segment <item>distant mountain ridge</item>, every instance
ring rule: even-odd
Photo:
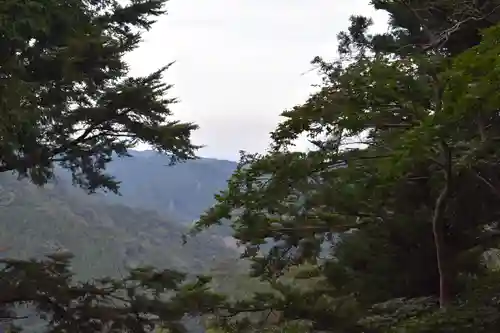
[[[106,171],[117,178],[121,182],[120,187],[121,197],[111,193],[105,194],[106,198],[113,202],[137,208],[154,210],[186,225],[190,225],[195,219],[215,202],[214,194],[227,187],[227,181],[236,168],[237,163],[232,161],[204,158],[177,163],[174,167],[168,165],[170,161],[169,157],[152,151],[139,151],[133,150],[129,152],[133,157],[116,158],[108,164]]]

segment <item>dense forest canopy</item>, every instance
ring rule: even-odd
[[[41,261],[5,260],[0,283],[0,300],[7,323],[17,315],[12,307],[27,304],[49,321],[48,332],[183,332],[186,316],[202,317],[213,332],[327,332],[344,333],[433,332],[497,332],[500,326],[499,275],[495,251],[498,247],[500,194],[498,138],[500,97],[500,2],[483,0],[372,0],[372,7],[389,13],[389,30],[383,34],[370,34],[371,19],[352,15],[348,30],[339,34],[338,60],[328,62],[319,57],[312,60],[322,78],[322,86],[303,103],[283,112],[284,119],[271,134],[270,150],[264,154],[244,153],[225,190],[216,195],[217,203],[200,217],[193,233],[230,221],[236,239],[246,248],[242,256],[253,262],[249,277],[261,278],[260,292],[249,286],[245,297],[227,297],[212,291],[209,276],[194,277],[168,269],[137,268],[121,279],[107,279],[83,283],[71,278],[68,253],[60,253]],[[140,31],[150,27],[151,19],[163,13],[163,0],[133,0],[129,6],[110,0],[50,0],[43,9],[37,0],[3,2],[0,6],[0,42],[5,45],[0,53],[2,116],[0,161],[4,171],[13,170],[41,185],[50,177],[54,162],[72,170],[74,182],[91,191],[101,186],[116,190],[117,181],[102,173],[112,153],[121,155],[140,140],[177,159],[193,158],[196,147],[189,142],[189,134],[197,126],[168,120],[170,99],[164,97],[169,87],[162,82],[161,70],[145,78],[129,78],[122,56],[140,43]],[[305,134],[316,148],[300,152],[291,150],[296,139]]]
[[[496,311],[495,270],[486,264],[485,253],[497,247],[498,189],[498,154],[495,148],[498,135],[499,25],[500,3],[493,1],[438,1],[384,0],[371,2],[375,8],[386,11],[390,18],[388,33],[369,35],[370,18],[353,16],[348,30],[339,34],[339,60],[327,62],[318,57],[313,61],[323,79],[323,85],[304,103],[282,113],[284,120],[271,135],[273,141],[268,154],[244,154],[227,190],[217,195],[218,203],[200,218],[198,230],[231,218],[235,235],[246,247],[245,255],[254,261],[253,274],[275,284],[275,293],[255,296],[246,310],[270,309],[281,314],[279,324],[306,323],[307,329],[336,332],[451,332],[465,331],[492,332],[498,328],[498,317],[491,314]],[[306,277],[319,276],[324,282],[305,291],[279,281],[281,276],[297,265],[307,265]],[[290,149],[297,137],[306,135],[317,148],[306,152],[294,152]],[[222,320],[223,325],[241,332],[241,322]],[[331,246],[331,259],[323,259],[324,244]],[[268,251],[261,248],[271,240],[273,247]],[[254,322],[249,329],[257,330]]]

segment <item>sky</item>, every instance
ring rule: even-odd
[[[270,143],[269,134],[280,121],[280,113],[304,101],[314,89],[311,85],[320,81],[309,62],[317,55],[334,59],[337,47],[336,34],[347,28],[349,15],[360,14],[374,18],[374,31],[384,31],[387,20],[384,13],[376,12],[369,6],[369,0],[170,0],[167,4],[167,15],[160,18],[150,31],[144,34],[144,40],[140,47],[126,57],[133,75],[146,75],[170,62],[176,62],[166,73],[165,81],[174,85],[169,96],[178,98],[179,103],[172,107],[175,119],[194,122],[201,127],[193,135],[194,144],[207,146],[198,151],[199,156],[233,160],[237,160],[241,149],[250,152],[264,152]],[[297,144],[299,149],[307,146],[304,141]]]

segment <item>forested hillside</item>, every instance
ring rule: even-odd
[[[184,162],[169,167],[169,158],[152,151],[130,151],[132,157],[120,159],[116,158],[107,165],[107,171],[121,181],[120,190],[121,197],[112,194],[106,195],[110,200],[133,207],[157,211],[187,225],[191,225],[192,221],[199,218],[201,213],[215,203],[214,194],[226,188],[228,179],[236,168],[237,162],[204,158]]]
[[[226,247],[220,239],[206,236],[190,240],[185,246],[182,242],[182,235],[189,230],[181,223],[154,211],[109,203],[100,193],[91,196],[63,181],[52,183],[43,188],[39,188],[25,181],[20,181],[8,174],[0,174],[0,213],[2,217],[0,228],[0,246],[10,248],[1,255],[18,258],[42,257],[60,249],[66,249],[75,254],[74,268],[81,278],[91,278],[122,274],[127,266],[153,265],[157,267],[174,268],[194,274],[205,271],[218,262],[237,257],[236,252]]]

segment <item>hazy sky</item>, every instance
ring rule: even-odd
[[[369,0],[171,0],[167,5],[168,15],[161,18],[145,36],[142,46],[128,57],[133,76],[147,74],[172,61],[177,61],[166,74],[166,81],[174,85],[171,97],[178,97],[181,102],[173,107],[177,119],[197,122],[200,128],[193,137],[195,143],[208,146],[199,152],[200,156],[237,160],[239,150],[262,152],[268,147],[270,133],[280,120],[279,115],[282,111],[304,101],[312,90],[311,84],[317,82],[317,75],[311,71],[310,62],[315,55],[334,57],[336,49],[336,34],[348,27],[348,19],[351,14],[361,14],[373,17],[376,24],[375,30],[384,30],[386,19],[383,14],[373,11],[368,4]]]

